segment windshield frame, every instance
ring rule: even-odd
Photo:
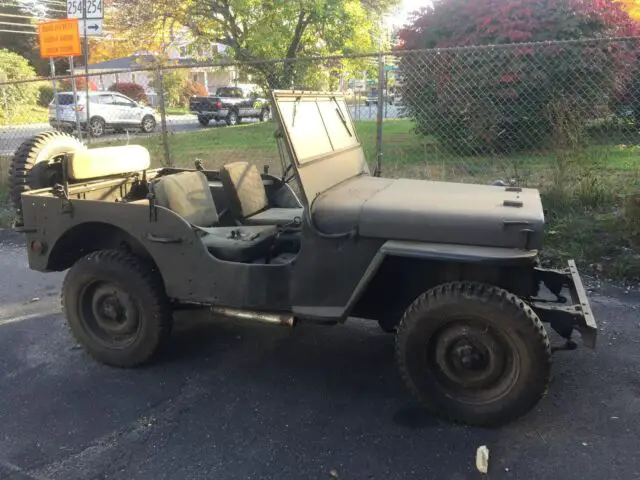
[[[271,101],[273,105],[274,117],[278,126],[277,134],[282,137],[285,154],[294,169],[305,202],[309,205],[318,196],[336,185],[362,174],[371,175],[362,146],[344,95],[340,93],[281,91],[271,91]],[[301,128],[303,137],[296,139],[294,132],[299,113],[297,108],[304,102],[315,104],[321,122],[316,118],[305,117]],[[300,146],[307,152],[315,147],[322,150],[319,154],[298,158]],[[313,108],[306,104],[307,115],[313,115]],[[324,131],[315,135],[321,127]]]

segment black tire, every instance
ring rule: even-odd
[[[396,357],[400,372],[407,386],[424,405],[435,413],[452,421],[476,426],[493,427],[515,420],[533,408],[546,392],[550,376],[551,362],[551,351],[546,331],[535,313],[520,299],[504,290],[488,285],[465,282],[455,282],[436,287],[420,296],[406,311],[399,325],[396,337]]]
[[[199,115],[198,118],[198,120],[201,126],[208,126],[210,122],[210,118],[208,117]]]
[[[143,117],[141,124],[141,131],[144,133],[148,134],[153,132],[156,128],[156,121],[154,117],[150,115],[147,115]]]
[[[226,118],[226,123],[228,126],[232,126],[236,125],[240,123],[240,118],[237,113],[233,110],[231,110],[228,114]]]
[[[90,120],[89,125],[89,134],[93,137],[100,137],[104,135],[106,130],[106,123],[101,117],[95,117]]]
[[[260,114],[259,117],[260,122],[264,122],[269,121],[271,117],[270,110],[268,109],[263,109]]]
[[[89,254],[74,264],[65,278],[62,290],[62,306],[70,328],[75,338],[88,354],[100,362],[115,367],[130,368],[146,363],[158,353],[169,337],[172,323],[172,312],[159,274],[144,261],[136,256],[117,250],[103,250]]]
[[[16,151],[11,161],[9,176],[11,201],[15,209],[20,210],[21,206],[21,194],[30,190],[49,187],[61,179],[56,178],[62,173],[61,169],[52,169],[51,166],[65,154],[85,149],[84,144],[74,137],[61,131],[52,131],[39,134],[23,142]]]

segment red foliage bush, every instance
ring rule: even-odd
[[[555,125],[553,109],[558,102],[570,110],[573,121],[584,122],[596,106],[621,96],[627,90],[634,71],[636,45],[632,42],[608,42],[603,37],[639,35],[640,28],[622,9],[618,3],[609,0],[438,0],[415,16],[412,24],[400,32],[401,49],[445,49],[401,56],[399,72],[403,80],[402,96],[419,132],[435,135],[446,146],[467,153],[517,149],[539,146],[552,136]],[[596,39],[592,41],[561,43],[530,43],[572,41],[581,39]],[[514,44],[507,47],[488,47],[488,45]],[[456,47],[485,46],[479,49]]]
[[[207,96],[208,92],[204,85],[198,82],[194,82],[192,81],[187,85],[188,95],[191,96]]]
[[[60,82],[60,89],[64,91],[71,91],[73,87],[72,86],[72,79],[65,79]],[[82,76],[83,77],[76,77],[76,87],[78,91],[84,91],[86,83],[86,77]],[[89,82],[88,87],[90,91],[97,91],[98,89],[96,83],[90,79]]]
[[[112,91],[120,93],[138,102],[147,102],[147,96],[144,87],[136,83],[122,82],[112,84],[109,88],[109,91]]]

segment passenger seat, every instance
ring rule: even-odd
[[[295,218],[301,218],[304,212],[303,208],[270,208],[264,185],[260,174],[256,166],[247,162],[234,162],[223,166],[220,172],[220,177],[229,203],[229,207],[234,216],[242,223],[248,225],[282,225],[294,222]]]
[[[201,240],[211,254],[219,259],[234,262],[248,263],[269,256],[276,237],[277,230],[275,226],[255,226],[223,227],[217,226],[219,221],[218,213],[205,175],[198,171],[189,171],[163,176],[154,181],[153,188],[157,205],[171,210],[189,222],[199,233]]]

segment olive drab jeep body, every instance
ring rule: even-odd
[[[397,365],[408,387],[427,407],[452,420],[475,425],[499,425],[519,417],[533,407],[548,388],[552,349],[574,349],[573,332],[579,332],[587,346],[594,347],[597,328],[574,262],[558,270],[540,268],[537,254],[543,244],[544,218],[539,192],[533,189],[372,177],[343,96],[313,92],[275,91],[271,99],[283,174],[279,177],[246,162],[230,162],[218,170],[175,168],[150,169],[149,152],[138,146],[87,149],[72,138],[59,133],[41,135],[22,145],[12,164],[13,196],[19,219],[16,229],[26,234],[30,268],[41,271],[68,271],[63,288],[63,309],[76,339],[95,359],[111,365],[131,367],[153,359],[168,337],[174,310],[181,308],[210,308],[216,315],[289,326],[305,321],[335,326],[354,316],[377,321],[384,331],[395,333]],[[544,322],[559,335],[560,343],[552,348]]]

